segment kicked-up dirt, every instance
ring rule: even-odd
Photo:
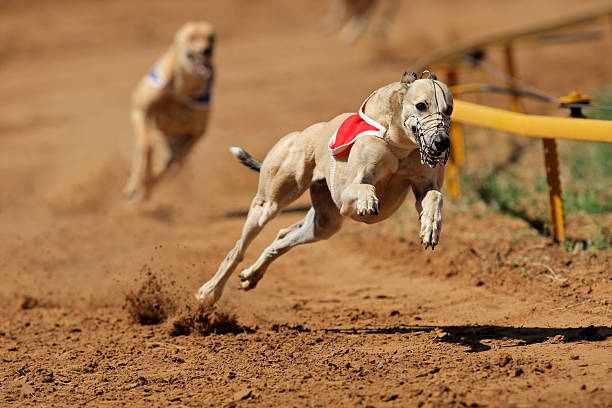
[[[335,33],[322,33],[319,24],[327,12],[328,2],[284,1],[30,1],[4,0],[0,5],[0,152],[0,406],[241,406],[610,407],[612,399],[612,251],[561,247],[523,221],[494,211],[483,204],[445,198],[443,237],[434,252],[418,246],[418,219],[411,196],[394,217],[380,224],[368,226],[350,222],[330,240],[296,248],[275,262],[253,292],[238,291],[238,278],[232,277],[219,304],[211,310],[196,303],[192,294],[208,279],[239,236],[246,208],[256,189],[257,175],[237,163],[226,148],[239,144],[260,159],[281,135],[356,108],[373,89],[398,79],[410,62],[430,51],[463,40],[567,16],[605,5],[607,1],[521,1],[494,3],[478,0],[425,3],[401,2],[386,41],[368,33],[353,45],[342,44]],[[183,21],[206,19],[218,26],[217,73],[211,126],[183,168],[160,186],[149,202],[137,209],[127,207],[120,194],[128,173],[132,136],[128,114],[131,89],[165,47]],[[558,97],[575,90],[594,94],[612,74],[609,37],[597,41],[517,48],[518,76]],[[470,128],[466,129],[468,165],[474,168],[486,161],[503,161],[517,139],[533,152],[521,159],[536,172],[542,172],[540,144]],[[244,266],[250,265],[279,229],[302,218],[302,211],[284,213],[268,225],[246,254]],[[611,215],[568,217],[568,232],[575,242],[588,241],[593,223],[612,229]],[[531,112],[565,115],[551,105],[530,105]],[[504,105],[503,97],[484,101]],[[308,204],[304,196],[293,207]]]

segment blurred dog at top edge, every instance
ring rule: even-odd
[[[209,22],[187,22],[176,32],[173,43],[155,63],[137,85],[132,96],[131,117],[135,135],[135,146],[130,177],[124,189],[125,198],[132,204],[136,204],[148,198],[152,190],[163,178],[173,165],[182,163],[197,141],[203,136],[208,122],[214,77],[214,69],[212,61],[215,39],[215,30]],[[163,151],[161,155],[154,155],[154,148],[160,146]],[[153,137],[157,134],[161,136],[161,143],[154,143]],[[154,156],[162,156],[160,163],[154,163]]]
[[[377,9],[382,9],[380,18],[374,29],[374,33],[379,37],[386,37],[389,28],[399,5],[399,0],[332,0],[330,10],[328,14],[322,22],[323,29],[328,32],[340,30],[339,37],[342,42],[348,44],[355,42],[366,30],[368,26],[374,19]]]

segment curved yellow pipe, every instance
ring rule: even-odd
[[[455,99],[452,120],[460,123],[472,125],[533,137],[556,139],[567,139],[574,140],[612,143],[612,121],[556,117],[537,115],[530,115],[502,110]]]

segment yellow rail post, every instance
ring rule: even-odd
[[[463,130],[461,124],[452,122],[450,130],[451,148],[449,160],[446,166],[446,176],[449,193],[452,197],[457,198],[461,196],[461,189],[459,179],[459,171],[458,167],[464,163],[464,147]],[[457,73],[455,67],[451,64],[448,69],[447,74],[447,82],[448,86],[453,86],[457,84]]]
[[[566,240],[565,230],[564,211],[563,207],[561,183],[559,173],[559,166],[556,139],[542,138],[544,150],[547,181],[548,203],[549,218],[551,221],[551,233],[556,242],[562,242]],[[563,106],[564,103],[573,104],[585,104],[590,102],[590,98],[573,91],[569,96],[558,99]],[[579,107],[574,106],[570,108],[570,117],[577,118],[586,118]]]
[[[543,144],[545,160],[548,200],[548,211],[551,222],[551,234],[556,242],[561,242],[565,241],[565,227],[563,206],[561,184],[559,172],[559,164],[556,141],[555,139],[543,138]]]
[[[561,242],[565,241],[565,228],[561,184],[559,172],[559,164],[556,139],[544,138],[542,140],[546,170],[548,201],[548,212],[551,223],[551,234],[556,242]],[[514,63],[512,43],[505,44],[505,55],[506,73],[511,77],[516,77],[516,71]],[[511,95],[511,102],[512,110],[519,113],[523,113],[523,108],[518,94]],[[510,84],[511,89],[518,89],[514,84]]]

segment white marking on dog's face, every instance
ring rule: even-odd
[[[182,26],[177,33],[175,37],[175,43],[177,47],[182,66],[203,78],[209,78],[212,72],[212,58],[214,49],[215,37],[215,32],[213,26],[207,22],[190,22]]]
[[[453,108],[453,98],[451,92],[445,84],[436,80],[428,79],[419,79],[409,85],[403,98],[402,111],[402,119],[404,126],[404,130],[412,142],[418,145],[425,153],[425,157],[438,157],[446,154],[450,147],[450,118]]]

